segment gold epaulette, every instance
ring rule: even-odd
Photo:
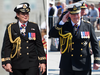
[[[84,22],[91,23],[91,22],[84,20],[83,19]]]
[[[9,24],[10,25],[11,24],[12,25],[16,23],[14,22]]]
[[[38,23],[32,22],[30,22],[36,24]]]
[[[69,18],[68,20],[65,22],[69,22]]]
[[[81,18],[82,22],[83,20],[83,15]]]
[[[67,13],[62,13],[65,14]]]
[[[46,60],[46,57],[38,57],[38,60]]]
[[[88,21],[87,21],[87,23],[92,23]]]
[[[58,28],[56,24],[55,26],[55,29],[60,30],[62,29],[59,27]]]
[[[95,57],[94,60],[100,60],[100,57]]]
[[[15,24],[15,22],[9,24],[8,25],[7,30],[9,26]]]

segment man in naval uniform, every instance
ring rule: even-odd
[[[89,21],[89,19],[86,15],[86,11],[87,7],[86,6],[84,1],[80,7],[81,9],[81,19],[88,21]]]
[[[91,44],[94,55],[94,62],[93,69],[97,70],[98,69],[100,65],[99,66],[100,62],[100,51],[96,37],[93,27],[89,22],[85,21],[80,19],[81,15],[81,11],[80,4],[76,4],[78,5],[70,5],[73,7],[70,7],[68,11],[70,11],[66,14],[65,14],[60,22],[50,30],[49,35],[51,37],[60,38],[60,46],[61,52],[62,56],[61,54],[60,67],[60,75],[91,75],[91,54],[89,50],[89,43],[91,40]],[[67,21],[68,17],[70,17],[71,20]]]
[[[83,8],[86,9],[86,7],[85,6],[83,6],[83,3],[85,3],[85,1],[82,1],[82,0],[76,0],[76,1],[74,1],[75,4],[77,4],[77,3],[82,3],[82,5],[81,5],[81,10],[83,10],[83,13],[81,13],[81,19],[83,19],[83,20],[88,20],[88,18],[84,16],[83,18],[83,15],[84,15],[84,11]],[[59,21],[61,21],[64,15],[68,13],[68,10],[62,13],[61,17],[59,18]],[[58,51],[60,51],[60,44],[58,45]],[[69,16],[67,20],[70,20],[70,17]],[[66,6],[68,7],[70,4]],[[67,8],[68,9],[68,8]],[[82,11],[81,11],[82,12]]]
[[[6,31],[4,37],[4,39],[2,49],[2,53],[4,54],[4,58],[3,56],[2,60],[4,63],[6,67],[5,70],[9,72],[13,72],[13,75],[37,75],[38,71],[38,64],[41,70],[42,74],[45,72],[45,67],[46,59],[44,50],[43,45],[41,39],[41,37],[38,26],[36,23],[31,22],[27,21],[29,20],[29,15],[30,9],[29,4],[25,2],[26,3],[22,3],[16,6],[14,10],[16,13],[16,17],[14,17],[18,20],[17,23],[11,23],[7,26]]]

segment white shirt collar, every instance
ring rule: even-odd
[[[71,22],[73,27],[75,25],[76,24],[72,22],[72,19]],[[80,25],[80,19],[78,23],[77,23],[79,27]]]
[[[23,26],[25,24],[27,26],[28,21],[25,23],[24,24],[19,21],[18,20],[19,26],[20,28],[22,24]]]

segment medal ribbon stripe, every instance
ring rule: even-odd
[[[82,31],[81,34],[81,38],[90,38],[90,34],[89,31]]]

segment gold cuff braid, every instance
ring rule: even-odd
[[[4,59],[6,60],[4,61],[11,60],[11,59],[12,58],[8,57]]]
[[[5,58],[0,59],[2,60],[3,63],[5,60]]]
[[[94,60],[100,60],[100,57],[95,57]]]
[[[38,57],[39,60],[46,60],[46,57]]]
[[[9,57],[6,58],[2,58],[2,60],[1,58],[2,62],[7,61],[12,59]]]

